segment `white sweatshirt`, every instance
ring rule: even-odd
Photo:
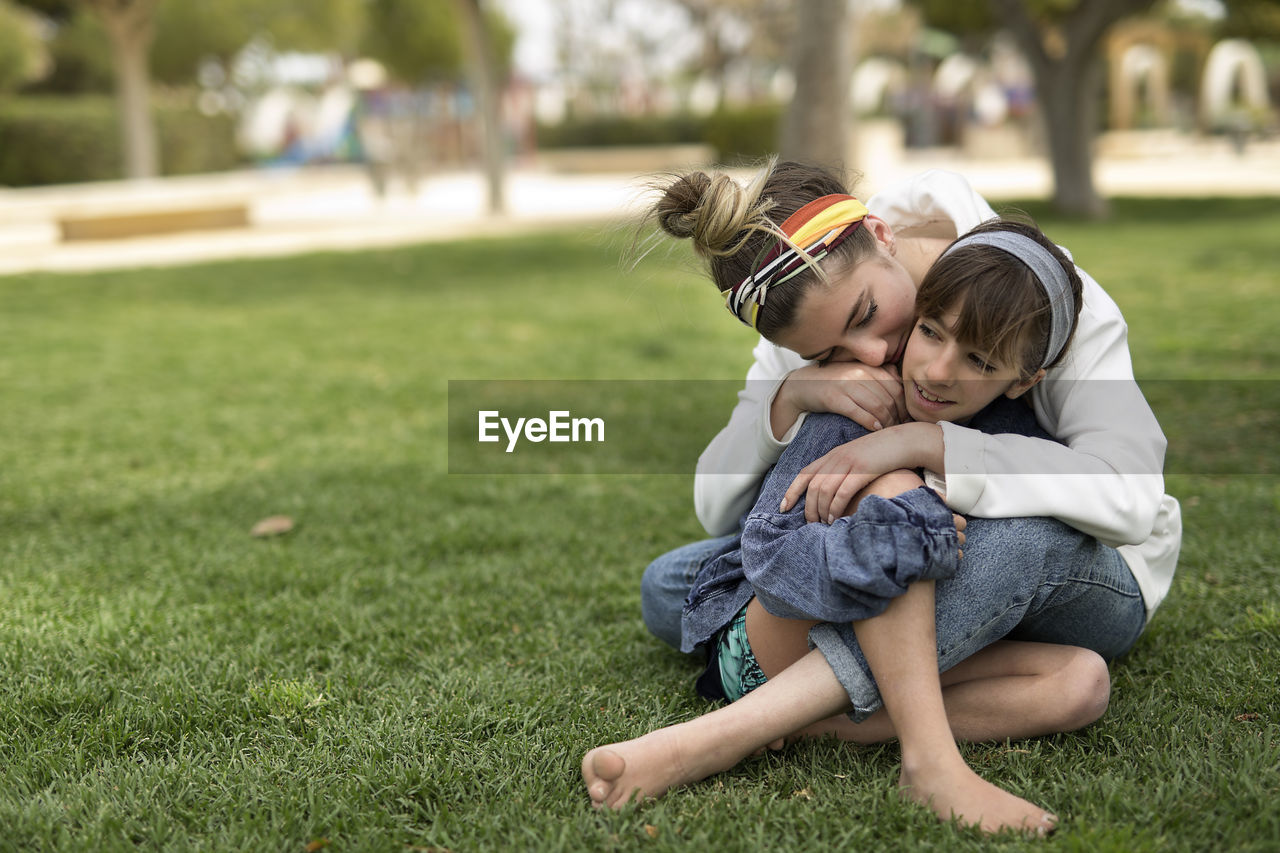
[[[1118,549],[1139,583],[1149,619],[1169,590],[1182,539],[1178,501],[1163,492],[1164,435],[1133,378],[1125,321],[1114,301],[1088,274],[1077,268],[1085,289],[1077,330],[1065,357],[1030,393],[1040,425],[1066,444],[1013,435],[994,436],[944,422],[946,503],[957,513],[990,518],[1037,516],[1054,517]],[[803,420],[803,415],[780,442],[773,437],[769,412],[777,389],[790,371],[812,363],[761,338],[754,351],[755,361],[727,426],[713,439],[699,459],[695,481],[695,507],[698,518],[711,536],[734,532],[741,515],[751,507],[766,470],[777,460]],[[867,202],[868,209],[897,229],[949,220],[960,235],[996,214],[961,175],[934,169],[879,192]]]

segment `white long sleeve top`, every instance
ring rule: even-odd
[[[1054,517],[1118,549],[1138,581],[1149,619],[1170,589],[1182,539],[1179,503],[1164,492],[1162,469],[1167,441],[1135,381],[1127,341],[1127,326],[1116,304],[1091,276],[1077,268],[1084,286],[1082,309],[1074,338],[1064,359],[1031,391],[1031,403],[1042,426],[1064,444],[1015,435],[989,435],[949,423],[942,424],[945,455],[945,499],[956,513],[991,518],[1035,516]],[[803,414],[780,442],[772,433],[769,411],[778,388],[789,372],[812,363],[762,338],[754,349],[754,361],[729,421],[700,456],[695,477],[695,510],[710,535],[729,534],[752,504],[765,472],[779,457],[804,418]],[[933,169],[876,194],[867,203],[868,209],[897,229],[945,221],[953,223],[958,235],[997,215],[959,174]]]

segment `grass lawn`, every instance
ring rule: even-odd
[[[753,339],[728,317],[681,247],[625,273],[618,264],[628,236],[606,230],[362,253],[77,276],[31,275],[0,280],[0,849],[332,850],[623,849],[849,849],[1280,850],[1280,475],[1276,436],[1280,406],[1280,203],[1267,201],[1120,201],[1114,222],[1091,226],[1042,217],[1041,224],[1111,291],[1130,321],[1134,363],[1171,437],[1168,489],[1182,500],[1187,535],[1173,592],[1135,651],[1113,668],[1114,700],[1104,721],[1076,734],[964,749],[981,774],[1060,813],[1063,827],[1048,842],[984,841],[894,797],[897,750],[808,742],[619,815],[591,811],[577,773],[583,751],[706,711],[691,689],[697,666],[650,638],[639,619],[638,577],[652,556],[698,537],[689,475],[448,476],[445,469],[448,379],[742,379]],[[296,518],[297,529],[277,539],[250,538],[255,521],[279,512]]]

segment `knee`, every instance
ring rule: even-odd
[[[1101,718],[1109,706],[1110,690],[1110,681],[1107,663],[1100,655],[1088,649],[1076,648],[1066,662],[1057,680],[1065,689],[1061,707],[1062,718],[1060,731],[1071,731],[1085,727]]]
[[[892,498],[919,487],[921,483],[920,477],[916,472],[905,469],[899,469],[882,475],[867,485],[857,496],[858,501],[865,496],[872,495],[887,498]]]
[[[641,614],[645,625],[652,634],[678,650],[681,643],[681,609],[684,597],[688,592],[688,586],[682,588],[673,583],[670,567],[660,559],[650,564],[645,570],[641,580]]]
[[[669,594],[668,588],[670,584],[667,577],[669,573],[659,559],[651,563],[645,569],[641,579],[641,604],[646,623],[650,621],[651,613],[661,608]]]

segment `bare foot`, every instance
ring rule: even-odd
[[[902,794],[912,800],[931,809],[943,820],[957,819],[963,824],[976,826],[988,834],[1010,829],[1042,836],[1055,829],[1057,818],[1043,809],[984,780],[962,763],[944,768],[920,768],[909,774],[904,764],[899,783]]]
[[[698,745],[696,736],[685,730],[688,724],[680,724],[655,731],[635,739],[596,748],[585,754],[582,763],[582,775],[594,807],[618,808],[634,800],[658,798],[671,788],[701,780],[715,773],[731,768],[743,757]]]

